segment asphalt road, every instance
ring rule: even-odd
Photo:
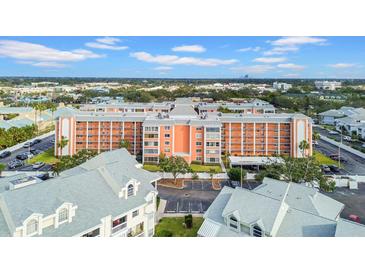
[[[53,135],[42,139],[41,143],[36,144],[32,147],[39,150],[44,151],[54,146],[54,143],[52,143],[52,140],[54,140],[54,136]],[[17,155],[22,153],[24,152],[28,152],[30,148],[21,148],[17,150],[12,152],[12,153],[9,157],[2,159],[0,159],[0,162],[6,164],[15,159]],[[33,170],[31,165],[25,165],[25,166],[13,169],[11,171],[19,170],[20,171],[31,171]],[[48,165],[45,165],[45,166],[38,170],[41,171],[48,171],[52,168]],[[7,166],[5,170],[9,170]]]
[[[340,154],[341,152],[341,157],[342,157],[348,161],[346,163],[342,163],[342,169],[340,173],[339,174],[363,175],[365,175],[365,160],[360,157],[342,149],[341,148]],[[318,145],[315,145],[315,149],[324,154],[329,157],[332,154],[338,154],[338,147],[337,147],[322,140],[318,140]]]

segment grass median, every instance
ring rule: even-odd
[[[28,163],[31,164],[35,163],[36,162],[43,162],[47,164],[53,164],[59,161],[54,155],[54,148],[51,148],[39,154],[34,156],[33,158],[28,160]]]
[[[172,237],[196,237],[199,229],[203,222],[203,218],[201,217],[193,217],[193,226],[191,229],[187,229],[184,225],[184,217],[165,217],[161,219],[161,221],[156,225],[155,230],[155,237],[165,237],[168,235]]]

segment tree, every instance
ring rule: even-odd
[[[241,178],[245,178],[246,174],[246,171],[240,168],[236,167],[237,168],[232,168],[228,171],[228,175],[230,179],[230,180],[235,181],[241,181]],[[241,173],[242,171],[242,175]]]
[[[161,155],[159,165],[161,169],[165,172],[169,172],[172,173],[175,183],[177,178],[179,174],[185,174],[191,171],[189,164],[185,161],[185,159],[179,156],[175,156],[167,157]]]
[[[128,150],[129,150],[130,146],[130,141],[128,140],[122,139],[120,142],[120,148],[124,148]]]
[[[6,166],[5,164],[1,163],[0,164],[0,178],[1,176],[3,171],[5,170]]]
[[[314,132],[312,136],[312,138],[315,142],[316,141],[320,139],[320,134],[316,132]]]
[[[63,148],[67,146],[68,142],[68,139],[66,137],[62,136],[60,141],[59,141],[57,145],[58,147],[59,149],[60,147],[60,155],[62,158],[62,152]]]
[[[302,140],[299,145],[299,149],[301,150],[301,154],[304,158],[305,157],[308,155],[307,152],[307,151],[309,148],[310,147],[309,144],[306,140]]]
[[[212,168],[210,168],[209,171],[209,175],[212,182],[213,184],[213,178],[216,173],[217,173],[216,169]]]

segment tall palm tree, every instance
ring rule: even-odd
[[[58,147],[59,149],[60,147],[60,155],[62,158],[62,152],[63,148],[67,146],[68,142],[68,139],[66,137],[62,136],[60,141],[59,141],[57,145]]]

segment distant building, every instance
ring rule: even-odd
[[[261,185],[252,190],[237,188],[224,187],[204,215],[204,221],[198,232],[198,236],[209,237],[323,237],[354,237],[365,236],[365,226],[357,223],[340,218],[340,214],[344,208],[344,204],[326,196],[318,191],[317,189],[294,183],[288,183],[272,179],[265,178]]]
[[[154,235],[157,192],[151,183],[159,179],[157,175],[142,169],[133,157],[124,148],[101,154],[77,167],[62,172],[60,176],[43,181],[22,174],[9,177],[0,178],[0,237],[22,236],[67,237],[73,236],[92,237],[127,236],[141,236],[145,237]]]
[[[337,89],[337,88],[341,88],[342,85],[341,82],[337,81],[315,81],[315,85],[317,89],[322,90],[326,90],[333,91]]]
[[[292,85],[291,84],[276,82],[274,82],[273,85],[273,89],[278,90],[284,91],[285,92],[291,88],[292,88]]]

